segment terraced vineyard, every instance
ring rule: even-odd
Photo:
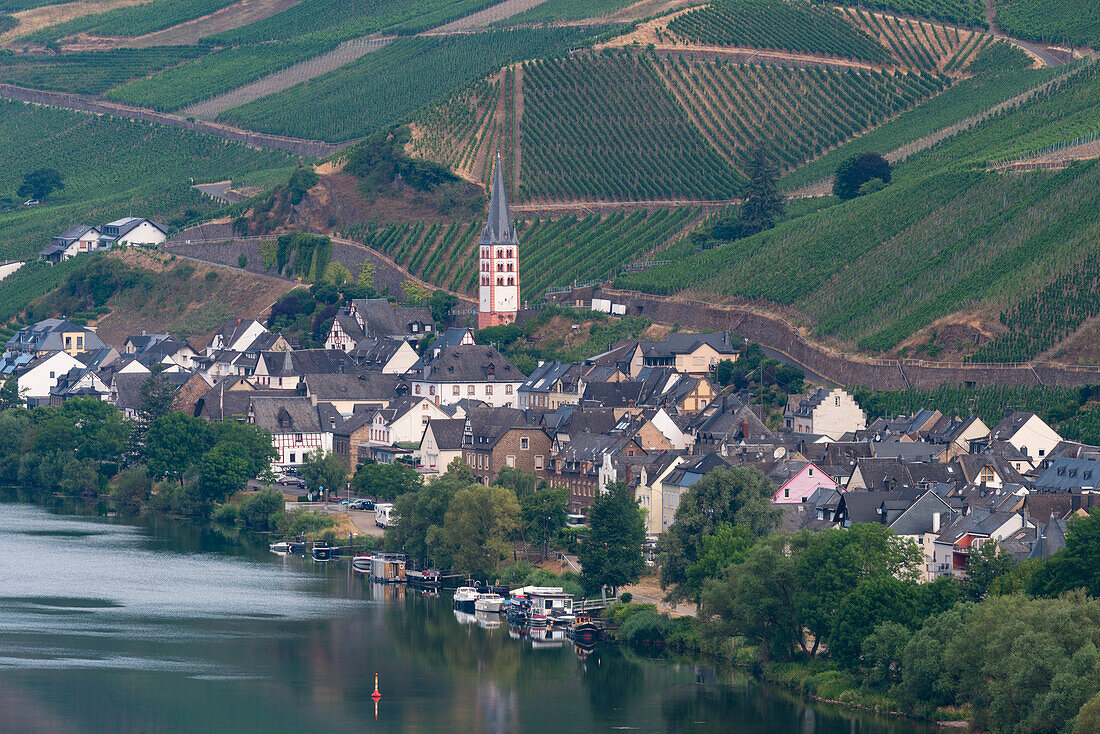
[[[481,80],[447,100],[429,107],[417,116],[412,149],[418,156],[439,161],[462,175],[480,180],[485,177],[492,148],[488,143],[494,136],[490,129],[496,126],[494,116],[501,98],[503,74],[497,74],[490,78]]]
[[[942,90],[946,81],[935,76],[914,74],[887,74],[830,68],[792,68],[763,65],[748,65],[720,62],[691,62],[670,60],[660,66],[662,74],[691,115],[726,158],[742,168],[752,147],[759,142],[770,147],[787,171]]]
[[[524,111],[521,123],[523,147],[520,198],[552,200],[598,198],[613,200],[663,199],[677,196],[709,200],[730,198],[737,195],[743,179],[696,130],[667,87],[659,80],[653,56],[607,52],[597,55],[532,62],[524,65]]]
[[[191,61],[121,85],[103,95],[113,100],[163,111],[174,111],[242,86],[317,54],[317,45],[309,41],[298,41],[256,46],[244,46],[219,50]]]
[[[989,28],[984,13],[984,0],[861,0],[860,5],[881,10],[946,21],[960,25],[979,28]]]
[[[518,223],[517,228],[521,242],[520,272],[525,300],[535,301],[547,287],[613,276],[623,265],[645,257],[700,217],[699,211],[691,208],[678,208],[579,217],[573,216],[527,220]],[[368,225],[348,228],[341,234],[385,253],[413,273],[428,281],[452,290],[471,293],[476,290],[477,279],[475,249],[484,222],[478,219],[468,222],[401,222],[382,227]]]
[[[1095,49],[1100,47],[1100,5],[1093,0],[996,0],[997,20],[1002,29],[1021,38],[1043,42],[1066,43],[1074,45],[1088,45]]]
[[[848,20],[869,35],[875,38],[890,51],[895,63],[909,68],[936,73],[961,73],[968,63],[993,41],[992,35],[978,31],[942,25],[868,11],[862,8],[844,8],[840,11]]]
[[[1098,231],[1095,212],[1100,210],[1100,162],[1081,163],[1057,173],[1039,172],[1004,175],[983,170],[989,159],[1075,137],[1097,127],[1095,110],[1100,103],[1100,74],[1094,64],[1014,112],[1003,114],[922,154],[896,171],[894,182],[883,191],[778,225],[775,229],[639,273],[620,276],[617,285],[665,294],[692,289],[722,296],[770,300],[802,312],[820,333],[869,350],[884,351],[941,317],[974,304],[1004,315],[1005,322],[1024,335],[999,346],[995,340],[982,355],[990,359],[1016,360],[1032,357],[1100,309],[1096,299],[1084,296],[1090,288]],[[1044,305],[1027,305],[1029,297]]]
[[[824,54],[885,64],[890,58],[885,48],[869,36],[856,30],[832,7],[821,5],[811,5],[803,0],[715,0],[709,5],[677,16],[666,26],[669,33],[676,41],[706,45],[766,48],[808,54]]]
[[[0,56],[0,82],[36,88],[84,94],[99,94],[117,85],[143,77],[160,69],[178,64],[205,52],[193,47],[171,47],[169,48],[125,49],[67,54],[63,56],[40,56],[18,55]]]
[[[486,33],[400,39],[344,67],[306,83],[225,112],[218,119],[259,131],[338,142],[363,136],[384,126],[407,119],[423,107],[499,70],[501,66],[523,58],[561,53],[599,32],[591,28],[555,28],[542,30],[495,31]]]

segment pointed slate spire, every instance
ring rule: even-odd
[[[479,242],[480,245],[519,245],[509,208],[507,192],[503,174],[503,165],[501,155],[498,149],[494,167],[493,181],[487,222]]]

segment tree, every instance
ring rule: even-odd
[[[1095,512],[1087,517],[1075,517],[1068,522],[1065,539],[1065,548],[1052,556],[1036,570],[1029,585],[1029,592],[1038,595],[1055,596],[1073,589],[1083,589],[1091,596],[1100,596],[1100,513]]]
[[[413,559],[426,566],[447,567],[451,565],[450,549],[445,541],[444,528],[446,516],[456,492],[478,484],[468,466],[457,458],[443,475],[414,491],[404,493],[395,500],[394,511],[400,520],[397,524],[386,529],[385,544],[388,549],[407,553]]]
[[[522,532],[525,539],[537,539],[542,541],[542,557],[548,557],[551,538],[556,537],[565,527],[567,519],[568,495],[566,489],[545,487],[523,497],[520,501],[522,524]]]
[[[13,375],[6,378],[0,388],[0,410],[7,410],[8,408],[25,407],[25,402],[20,395],[18,385],[18,379]]]
[[[778,189],[778,172],[769,154],[762,145],[756,145],[746,165],[745,172],[749,179],[744,190],[744,199],[740,210],[741,236],[748,236],[772,228],[777,220],[783,213],[785,206],[785,199]]]
[[[814,655],[820,642],[830,639],[840,615],[841,605],[861,581],[886,577],[914,580],[923,555],[916,545],[895,535],[885,526],[878,524],[856,524],[847,529],[833,529],[816,533],[804,532],[792,537],[791,554],[796,560],[799,579],[799,592],[796,599],[806,626],[815,639],[807,654]],[[870,633],[869,627],[863,634]]]
[[[853,199],[861,194],[860,190],[863,185],[874,179],[879,179],[882,185],[890,184],[891,178],[891,166],[879,153],[864,153],[850,158],[843,162],[837,170],[835,176],[833,194],[844,200]]]
[[[270,432],[254,424],[230,420],[224,420],[211,423],[212,444],[235,453],[243,460],[247,477],[259,477],[270,470],[271,462],[278,457]]]
[[[444,535],[453,559],[454,567],[480,577],[495,576],[503,559],[511,554],[511,545],[508,541],[518,527],[520,512],[518,501],[510,490],[500,487],[475,484],[457,492],[452,499],[444,520]]]
[[[140,401],[139,413],[141,420],[147,424],[171,411],[177,389],[168,379],[163,365],[154,365],[154,367],[150,374],[142,383],[139,389]]]
[[[1014,557],[994,542],[985,542],[971,553],[967,564],[966,577],[962,585],[967,598],[973,601],[981,601],[991,590],[999,579],[1008,575],[1019,565]]]
[[[136,515],[143,509],[151,494],[152,484],[145,466],[133,466],[122,471],[117,475],[111,494],[118,509],[124,513]]]
[[[278,517],[284,510],[285,505],[282,492],[270,487],[265,487],[254,494],[247,496],[240,505],[240,517],[245,527],[252,530],[263,531],[272,529]]]
[[[715,534],[723,523],[736,527],[744,526],[752,539],[763,537],[778,528],[782,511],[770,503],[775,488],[763,473],[755,469],[722,467],[709,472],[683,495],[674,522],[658,543],[658,549],[661,554],[661,587],[684,583],[687,578],[687,569],[697,561],[703,537]],[[669,594],[675,598],[687,598],[679,590],[675,589]]]
[[[685,580],[680,586],[679,592],[685,598],[692,599],[698,606],[701,602],[701,596],[707,581],[721,578],[726,568],[735,563],[742,562],[753,544],[753,539],[746,526],[736,527],[728,523],[721,523],[713,535],[702,536],[697,560],[688,567]]]
[[[413,306],[419,306],[426,305],[429,301],[431,294],[428,287],[410,278],[408,278],[401,283],[401,289],[405,296],[406,302]]]
[[[326,452],[323,448],[319,447],[306,455],[299,471],[301,477],[306,483],[308,492],[316,492],[320,490],[337,493],[345,486],[347,479],[347,466],[341,458],[333,452]]]
[[[64,184],[60,172],[54,169],[42,168],[25,174],[23,181],[16,194],[21,198],[26,198],[44,201],[53,191],[64,189]]]
[[[794,602],[798,587],[797,571],[794,559],[786,552],[787,536],[775,535],[759,541],[749,550],[744,561],[728,567],[721,579],[708,582],[702,595],[702,610],[706,617],[718,617],[721,626],[731,635],[739,635],[757,643],[761,657],[767,660],[791,660],[796,644],[805,648],[798,608]]]
[[[432,312],[433,318],[437,325],[444,324],[450,316],[452,310],[458,303],[457,297],[450,293],[441,289],[437,289],[432,294],[429,300],[428,304]]]
[[[250,474],[247,461],[229,444],[222,443],[217,445],[203,456],[199,464],[199,471],[196,488],[198,492],[197,505],[193,510],[196,514],[207,515],[213,502],[223,502],[235,493],[244,489]]]
[[[177,481],[182,485],[186,475],[210,446],[212,438],[210,424],[201,418],[191,417],[177,410],[158,417],[150,423],[145,435],[144,454],[149,471],[156,477],[163,477]]]
[[[535,474],[513,467],[502,467],[493,484],[512,490],[520,501],[540,490],[544,489],[547,485],[546,481]]]
[[[391,502],[405,493],[416,491],[422,484],[422,479],[415,469],[405,464],[394,463],[390,464],[365,463],[360,465],[352,479],[352,486],[356,493]]]
[[[645,540],[645,513],[635,500],[631,489],[625,482],[617,481],[608,484],[606,488],[595,500],[589,511],[590,530],[586,535],[578,553],[582,568],[582,582],[588,591],[593,592],[610,587],[615,594],[618,588],[637,581],[644,569],[642,553]]]

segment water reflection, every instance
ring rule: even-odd
[[[135,526],[102,519],[54,515],[29,505],[0,504],[0,732],[342,732],[366,730],[390,732],[578,732],[622,730],[829,734],[931,731],[809,705],[778,692],[686,662],[643,659],[625,648],[601,647],[579,654],[559,630],[519,630],[494,615],[455,613],[447,596],[428,595],[400,586],[371,584],[343,563],[316,564],[307,558],[270,555],[264,543],[159,519]],[[372,700],[375,672],[380,676],[381,701]]]

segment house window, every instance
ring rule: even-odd
[[[459,396],[461,391],[460,390],[460,386],[458,385],[454,385],[453,388],[453,395],[455,396]]]
[[[521,439],[521,450],[525,450],[529,449],[529,439],[525,437],[524,437],[522,438]]]
[[[303,435],[299,433],[300,434],[295,434],[295,442],[298,443],[302,443],[303,439]]]
[[[992,483],[994,480],[994,473],[992,467],[986,466],[981,470],[980,475],[980,481],[983,483]]]
[[[420,395],[421,393],[421,385],[417,383],[414,387],[414,391],[416,395]]]
[[[488,397],[489,396],[493,394],[493,386],[490,384],[485,386],[485,393]]]
[[[289,456],[289,463],[294,464],[292,463],[296,463],[296,454],[294,453],[290,453]]]
[[[840,397],[836,396],[834,398],[834,406],[839,406],[839,398]]]
[[[515,455],[508,455],[506,458],[506,466],[514,468],[515,466]]]
[[[505,386],[505,394],[508,395],[512,395],[513,393],[513,385],[509,384]]]
[[[790,489],[788,488],[784,488],[784,498],[789,498],[790,496]]]
[[[534,468],[537,470],[542,470],[544,467],[544,457],[540,455],[536,455],[534,461]]]
[[[471,396],[475,395],[475,385],[472,384],[468,386],[467,390],[467,394]]]
[[[808,471],[808,476],[812,477],[813,475],[813,469],[811,466]]]

